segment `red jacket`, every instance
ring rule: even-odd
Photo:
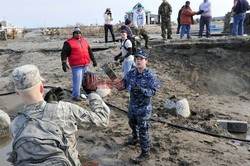
[[[89,44],[87,40],[83,38],[80,38],[79,40],[75,38],[71,38],[67,40],[71,48],[71,53],[68,59],[69,63],[69,64],[71,67],[80,66],[86,66],[90,64],[90,57],[88,49],[89,48]]]
[[[182,11],[181,16],[180,23],[183,24],[192,24],[192,16],[193,16],[198,12],[193,12],[193,11],[184,7]]]

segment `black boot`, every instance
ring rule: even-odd
[[[134,159],[134,161],[136,164],[140,163],[149,159],[150,155],[150,153],[148,152],[142,152],[139,156]]]
[[[137,138],[135,137],[133,137],[129,139],[125,142],[125,145],[135,145],[139,142]]]
[[[148,43],[148,41],[145,41],[145,49],[148,49],[149,48]]]
[[[168,36],[167,39],[174,39],[170,36]]]

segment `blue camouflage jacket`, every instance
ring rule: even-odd
[[[156,76],[147,68],[141,73],[138,72],[137,68],[131,69],[124,78],[124,88],[126,88],[130,94],[129,113],[131,113],[135,115],[140,115],[142,114],[151,115],[152,107],[152,96],[154,96],[159,85]]]

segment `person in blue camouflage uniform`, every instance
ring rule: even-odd
[[[136,68],[130,70],[123,80],[123,88],[126,88],[130,94],[130,101],[128,111],[129,125],[132,130],[132,138],[126,144],[134,145],[138,143],[138,131],[139,133],[139,140],[141,148],[141,155],[137,157],[133,160],[138,163],[143,161],[149,158],[150,154],[150,146],[149,125],[149,121],[151,116],[152,108],[152,96],[154,96],[159,85],[156,77],[151,70],[146,67],[148,60],[148,53],[144,51],[140,50],[135,54],[136,60]]]

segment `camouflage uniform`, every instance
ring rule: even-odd
[[[72,165],[76,166],[80,166],[81,164],[78,158],[78,152],[76,149],[76,142],[75,133],[79,127],[86,129],[97,127],[107,126],[109,121],[110,110],[108,106],[104,103],[100,96],[95,93],[91,93],[89,96],[89,100],[91,111],[88,111],[74,104],[66,102],[59,102],[56,109],[52,110],[53,112],[50,117],[50,121],[58,125],[62,131],[62,132],[68,143],[69,147],[68,151],[70,156],[69,157]],[[13,71],[13,79],[15,86],[17,90],[25,90],[32,87],[42,79],[37,68],[33,65],[26,65],[18,68]],[[42,101],[29,105],[25,105],[22,112],[28,115],[33,118],[41,119],[43,116],[44,109],[46,105],[46,101]],[[13,138],[18,135],[26,120],[25,116],[18,115],[11,124],[10,128]],[[23,155],[17,154],[17,158],[18,162],[25,160],[28,160],[24,157],[26,152],[25,151]],[[38,157],[36,153],[29,152],[26,156],[31,156],[34,160]],[[46,140],[46,138],[43,139]]]
[[[130,101],[128,110],[129,110],[128,116],[129,120],[129,124],[132,130],[132,132],[133,138],[137,138],[137,133],[139,129],[139,138],[142,152],[148,152],[150,148],[149,126],[149,122],[152,110],[152,96],[154,96],[158,87],[158,84],[156,76],[147,68],[142,72],[144,73],[139,73],[137,69],[136,68],[131,70],[130,70],[128,74],[124,77],[124,86],[130,93]],[[140,87],[140,90],[135,90],[136,88]]]
[[[141,38],[143,38],[145,41],[145,47],[147,48],[148,47],[148,43],[149,39],[148,33],[145,29],[144,27],[141,29],[135,29],[135,35],[139,37],[140,39],[138,40],[137,38],[136,43],[136,47],[137,49],[141,49]]]
[[[162,36],[165,40],[166,37],[166,29],[168,30],[167,33],[168,38],[171,38],[172,33],[171,22],[172,7],[171,6],[168,2],[164,3],[164,1],[160,6],[158,10],[158,14],[159,20],[157,21],[160,21],[160,16],[161,18],[161,22]]]

